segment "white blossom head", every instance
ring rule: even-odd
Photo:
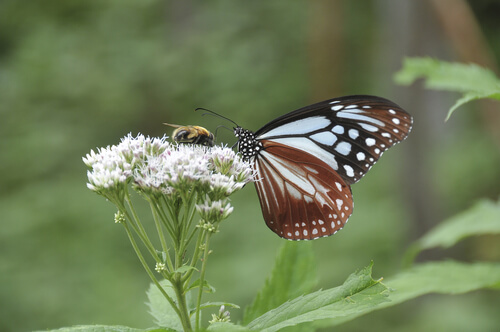
[[[212,201],[207,195],[204,202],[201,204],[196,204],[196,208],[202,220],[209,221],[213,223],[219,222],[227,218],[233,211],[233,207],[229,203],[227,199],[219,200]]]
[[[109,192],[122,190],[128,183],[132,182],[135,189],[144,194],[175,196],[176,194],[197,192],[201,198],[207,195],[216,200],[224,198],[243,187],[247,183],[253,180],[253,171],[250,163],[243,161],[240,156],[228,147],[218,146],[211,148],[197,145],[171,144],[166,140],[166,136],[159,138],[152,138],[141,135],[134,137],[129,133],[118,145],[97,149],[97,154],[93,150],[82,159],[86,165],[92,169],[88,171],[88,188],[109,198]]]
[[[122,189],[133,179],[133,172],[135,168],[143,163],[145,158],[152,155],[160,153],[170,146],[166,136],[159,138],[152,138],[139,134],[135,138],[129,133],[118,145],[108,146],[105,148],[98,148],[97,153],[91,150],[89,154],[82,158],[84,163],[91,169],[87,172],[88,180],[87,187],[92,190],[108,198],[120,197]]]

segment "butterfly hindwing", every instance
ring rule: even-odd
[[[255,182],[264,218],[268,227],[281,237],[293,240],[303,240],[332,235],[344,226],[352,212],[353,205],[352,196],[350,188],[336,172],[324,162],[313,155],[291,147],[270,141],[262,141],[264,149],[260,154],[254,166],[259,177]]]

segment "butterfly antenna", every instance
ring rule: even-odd
[[[209,113],[203,113],[202,116],[209,115],[217,116],[218,117],[226,120],[232,123],[237,127],[239,127],[237,123],[236,123],[232,120],[215,112],[208,109],[202,108],[196,108],[195,111],[202,110],[207,112]]]
[[[217,137],[218,130],[221,128],[225,129],[231,132],[233,131],[233,130],[223,125],[220,125],[216,127],[215,131],[214,136]]]

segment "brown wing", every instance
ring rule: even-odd
[[[313,155],[286,145],[270,141],[262,140],[263,148],[254,164],[256,170],[260,177],[255,183],[265,221],[269,228],[281,237],[292,240],[309,240],[334,234],[345,225],[353,209],[353,203],[351,190],[342,177],[324,162]]]

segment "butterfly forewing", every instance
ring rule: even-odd
[[[371,96],[348,96],[329,100],[309,106],[287,114],[274,120],[255,133],[258,140],[267,140],[286,145],[314,154],[326,162],[349,184],[359,181],[388,148],[405,139],[411,129],[412,121],[411,116],[391,101],[382,98]]]
[[[265,221],[269,228],[281,237],[293,240],[302,240],[313,239],[334,234],[343,227],[352,212],[353,205],[352,196],[350,188],[336,172],[326,163],[314,156],[301,150],[292,148],[272,141],[262,140],[264,149],[260,154],[254,165],[259,178],[255,182]]]

